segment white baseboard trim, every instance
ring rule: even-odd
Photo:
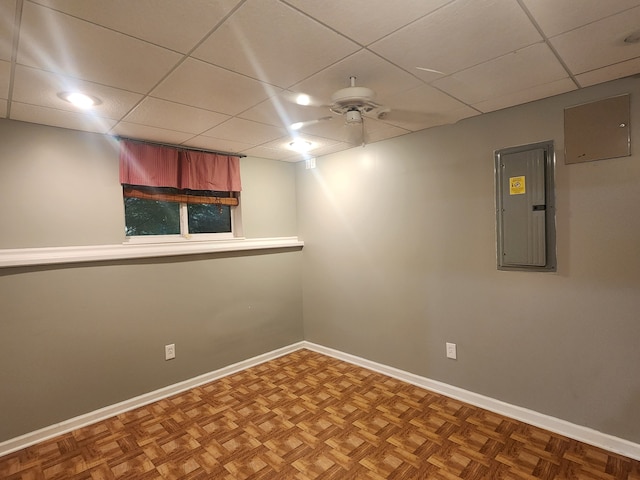
[[[106,419],[171,396],[249,368],[304,348],[304,342],[298,342],[269,352],[175,384],[111,405],[17,437],[0,443],[0,457],[35,444]]]
[[[511,404],[434,380],[423,377],[392,367],[381,364],[333,349],[305,341],[302,347],[316,352],[327,355],[426,389],[470,404],[562,435],[636,460],[640,460],[640,444],[623,439],[541,413]]]
[[[0,457],[54,437],[174,395],[285,355],[304,348],[339,359],[388,376],[509,417],[633,459],[640,460],[640,444],[623,439],[521,407],[504,402],[421,376],[310,342],[301,341],[290,345],[154,391],[130,399],[23,435],[0,443]]]

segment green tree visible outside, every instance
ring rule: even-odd
[[[179,203],[133,198],[124,198],[125,210],[125,222],[126,220],[125,232],[127,236],[152,235],[163,235],[180,234],[180,224]]]
[[[206,204],[189,204],[187,207],[188,211],[189,233],[195,234],[200,233],[216,233],[231,232],[231,218],[229,206]]]
[[[180,235],[180,203],[133,198],[124,198],[125,212],[125,235],[130,236],[153,235]],[[206,204],[187,204],[189,232],[184,232],[189,234],[208,233],[222,233],[231,232],[231,214],[229,206]]]

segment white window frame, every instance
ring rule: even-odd
[[[193,234],[188,232],[188,212],[187,203],[179,203],[180,223],[180,234],[166,235],[147,235],[125,236],[124,244],[153,244],[172,243],[195,242],[207,242],[224,241],[244,238],[243,233],[241,217],[241,205],[240,192],[236,192],[236,197],[238,200],[238,206],[230,206],[231,226],[231,232],[213,233],[205,233]]]

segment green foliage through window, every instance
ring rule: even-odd
[[[173,202],[162,201],[132,198],[124,198],[125,212],[125,232],[127,236],[154,235],[163,235],[180,234],[180,204]]]
[[[138,192],[142,192],[142,196],[152,198],[139,198],[131,195],[130,191],[125,189],[124,201],[125,213],[125,234],[129,237],[151,235],[175,235],[232,233],[232,206],[206,202],[215,201],[215,198],[231,198],[232,194],[228,192],[181,191],[176,189],[143,187],[134,187]],[[206,203],[191,203],[198,201],[199,197]],[[181,217],[184,217],[182,224],[185,231],[181,231]]]
[[[195,234],[202,233],[214,233],[231,232],[231,215],[229,206],[205,204],[188,204],[187,209],[188,213],[189,233]]]

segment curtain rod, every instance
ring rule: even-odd
[[[178,150],[185,150],[198,152],[218,154],[220,155],[235,156],[241,158],[247,157],[246,155],[237,153],[226,152],[207,149],[191,147],[186,147],[186,146],[156,142],[149,141],[136,139],[120,136],[114,136],[119,140],[125,140],[137,143],[152,145],[162,146],[174,148]]]

